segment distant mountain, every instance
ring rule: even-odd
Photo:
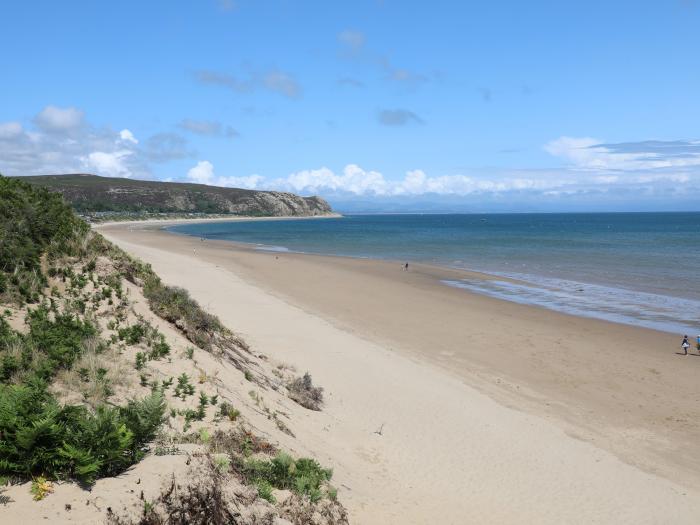
[[[261,191],[210,186],[199,184],[137,180],[130,179],[102,177],[88,174],[68,174],[20,177],[25,181],[61,193],[77,212],[86,214],[102,212],[151,213],[187,213],[230,214],[260,216],[312,216],[332,213],[330,205],[319,196],[301,197],[288,192]]]

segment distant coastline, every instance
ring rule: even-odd
[[[101,221],[89,221],[95,227],[123,224],[134,224],[146,226],[152,225],[163,228],[181,224],[193,224],[200,223],[254,221],[293,220],[338,218],[343,217],[343,214],[333,213],[309,216],[260,216],[226,215],[218,214],[201,216],[193,214],[186,215],[180,214],[164,214],[158,217],[150,216],[146,217],[128,218],[117,220],[112,219]]]

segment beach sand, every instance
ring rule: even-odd
[[[327,405],[322,413],[309,412],[303,427],[297,430],[297,453],[311,454],[334,467],[334,479],[355,523],[700,523],[700,456],[696,448],[700,435],[700,357],[676,355],[681,341],[677,335],[567,315],[481,296],[440,284],[440,279],[463,277],[467,272],[412,264],[408,273],[392,262],[257,251],[249,247],[176,235],[159,230],[166,223],[99,225],[98,230],[127,251],[149,263],[170,284],[185,287],[205,307],[246,338],[254,350],[308,371],[326,391]]]

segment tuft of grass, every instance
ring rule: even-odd
[[[222,474],[226,473],[230,470],[231,462],[230,458],[227,456],[216,456],[214,460],[214,464],[217,471]]]
[[[199,431],[199,438],[200,442],[204,444],[208,444],[209,443],[211,439],[211,435],[207,429],[202,427]]]
[[[221,417],[228,418],[232,422],[236,421],[236,420],[240,415],[240,411],[236,409],[229,403],[224,401],[219,406],[219,414]]]
[[[326,492],[328,498],[332,501],[337,501],[337,488],[333,487],[334,486],[329,485]]]

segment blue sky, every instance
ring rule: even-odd
[[[69,172],[174,180],[320,194],[343,209],[450,209],[466,211],[700,209],[700,3],[694,0],[590,2],[473,2],[372,0],[351,2],[259,0],[216,0],[156,2],[34,1],[3,3],[0,64],[3,72],[0,112],[0,172],[11,175]]]

